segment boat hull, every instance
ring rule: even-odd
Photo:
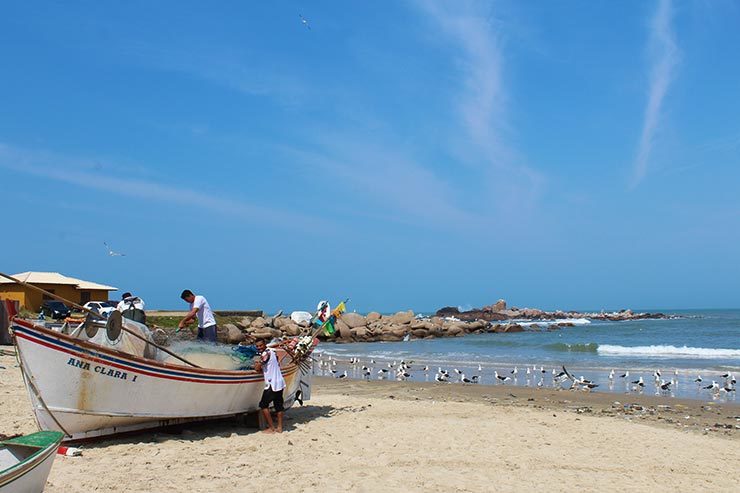
[[[137,357],[72,338],[22,320],[15,320],[13,330],[24,375],[38,425],[41,429],[61,431],[67,435],[65,441],[80,440],[150,428],[225,417],[256,411],[264,386],[263,374],[253,371],[233,371],[196,368],[164,363]],[[310,374],[304,374],[284,351],[279,351],[283,375],[286,381],[285,398],[286,407],[292,405],[297,390],[310,386]]]
[[[26,460],[7,470],[0,471],[0,493],[33,493],[42,492],[44,488],[54,460],[58,446],[62,437],[58,436],[48,445]]]

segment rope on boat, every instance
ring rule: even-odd
[[[67,437],[72,438],[72,435],[64,428],[51,411],[46,404],[39,391],[31,374],[26,370],[20,350],[20,349],[16,342],[16,357],[24,379],[46,412],[47,412],[54,422]],[[15,339],[14,334],[12,339]]]

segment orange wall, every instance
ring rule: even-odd
[[[19,301],[20,307],[32,311],[39,311],[43,301],[43,294],[32,289],[18,285],[0,285],[0,299],[9,299]],[[82,292],[85,291],[90,292],[90,301],[102,301],[108,299],[108,292],[104,290],[78,290],[75,286],[63,285],[39,284],[38,287],[52,292],[56,295],[64,298],[75,303],[80,303]]]

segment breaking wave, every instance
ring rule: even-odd
[[[686,347],[688,346],[679,347],[668,345],[659,345],[628,347],[616,345],[599,345],[597,349],[598,354],[606,356],[637,356],[660,357],[685,358],[706,359],[735,358],[740,358],[740,350],[736,349],[716,348]]]
[[[524,326],[528,326],[535,325],[544,326],[556,324],[560,324],[569,323],[575,325],[584,325],[591,324],[591,320],[584,318],[567,318],[565,319],[541,320],[526,321],[522,321],[514,320],[514,322],[520,325]]]
[[[562,343],[555,343],[544,346],[547,348],[554,351],[563,352],[578,352],[593,353],[597,353],[600,347],[598,344],[594,343],[574,344]]]

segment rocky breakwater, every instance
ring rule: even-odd
[[[671,316],[661,313],[635,312],[629,309],[612,312],[587,312],[555,310],[557,311],[548,311],[531,308],[507,308],[506,300],[499,300],[494,304],[470,310],[462,311],[456,307],[445,307],[436,312],[436,317],[456,318],[462,321],[471,321],[475,320],[496,321],[519,320],[535,321],[540,320],[545,321],[575,319],[583,319],[617,321],[622,321],[644,319],[658,319],[671,318]]]
[[[413,311],[403,311],[390,315],[382,315],[376,311],[363,315],[356,313],[345,313],[337,320],[335,333],[331,337],[320,333],[319,338],[339,343],[358,342],[396,341],[445,337],[457,337],[477,333],[506,333],[545,330],[535,325],[525,326],[515,323],[493,324],[485,320],[461,320],[436,316],[425,318],[418,317]],[[259,338],[290,337],[309,333],[310,329],[306,323],[297,324],[287,317],[244,317],[238,321],[219,326],[218,337],[220,342],[235,344],[242,342],[251,343]],[[546,330],[555,330],[560,327],[573,324],[549,324]]]
[[[388,316],[373,312],[363,315],[356,313],[344,313],[336,324],[336,333],[330,336],[319,335],[320,339],[339,343],[360,342],[393,341],[447,337],[459,337],[469,334],[492,333],[509,333],[529,331],[550,331],[575,326],[576,319],[610,320],[617,321],[651,318],[668,318],[669,316],[659,313],[636,313],[629,310],[610,312],[546,311],[527,308],[508,308],[504,299],[480,309],[461,311],[453,306],[440,309],[433,317],[419,317],[412,311],[402,311]],[[235,344],[242,342],[251,343],[260,338],[270,339],[303,335],[312,332],[307,323],[297,324],[287,316],[266,316],[254,317],[246,316],[234,322],[219,325],[218,338],[220,342]]]

